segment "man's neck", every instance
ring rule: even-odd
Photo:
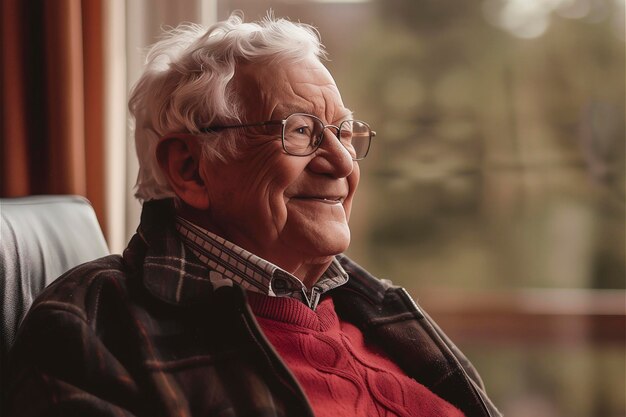
[[[309,289],[316,284],[323,274],[328,268],[333,259],[332,255],[321,257],[312,258],[302,254],[293,254],[293,248],[288,248],[280,247],[280,242],[273,244],[270,242],[252,242],[246,239],[242,239],[237,236],[232,236],[220,227],[213,224],[207,219],[206,212],[196,210],[184,204],[176,209],[178,216],[209,231],[266,260],[288,272],[296,277]]]
[[[309,289],[313,287],[321,277],[328,268],[333,258],[329,257],[324,259],[320,259],[315,262],[303,263],[298,267],[291,271],[287,269],[283,268],[301,280],[304,285]]]

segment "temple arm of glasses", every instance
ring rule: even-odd
[[[274,120],[257,123],[234,125],[212,126],[201,128],[200,131],[206,133],[217,132],[221,130],[233,128],[238,128],[255,127],[271,125],[283,125],[286,120]]]

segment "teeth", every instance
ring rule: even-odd
[[[314,199],[323,201],[328,202],[342,202],[344,198],[340,197],[323,197],[319,196],[317,197],[305,197],[308,199]]]

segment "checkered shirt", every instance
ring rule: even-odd
[[[348,282],[348,275],[334,256],[332,262],[315,285],[309,291],[298,278],[270,262],[251,253],[233,243],[178,216],[176,220],[176,228],[186,246],[210,269],[209,278],[216,287],[223,285],[230,285],[234,282],[247,290],[271,296],[296,298],[307,305],[315,311],[321,295]]]

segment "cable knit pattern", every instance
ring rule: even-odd
[[[315,312],[296,299],[270,297],[250,292],[249,302],[265,334],[289,367],[305,391],[317,417],[357,416],[364,417],[418,416],[423,417],[463,417],[462,412],[433,393],[429,389],[410,378],[380,350],[366,344],[363,335],[358,328],[338,319],[331,297],[325,297]]]

